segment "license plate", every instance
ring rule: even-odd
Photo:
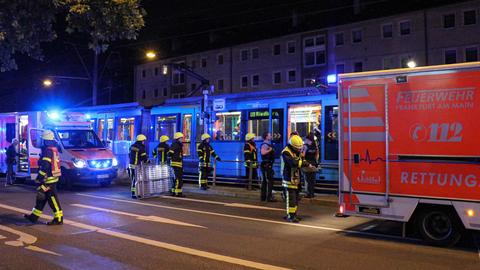
[[[99,179],[102,179],[109,178],[109,175],[107,174],[99,174],[101,175],[97,175],[98,180]]]

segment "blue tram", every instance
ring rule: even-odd
[[[212,97],[214,103],[220,103],[211,114],[208,122],[203,123],[202,115],[202,97],[194,97],[179,99],[169,99],[164,104],[150,108],[144,108],[134,103],[78,108],[72,110],[88,113],[96,132],[112,149],[117,156],[121,166],[126,167],[128,160],[128,150],[136,135],[140,133],[147,135],[149,152],[157,145],[161,135],[168,135],[171,139],[176,131],[183,132],[185,137],[184,152],[185,174],[197,175],[197,161],[196,148],[206,125],[212,138],[211,143],[222,160],[217,166],[217,178],[225,182],[235,182],[245,174],[243,163],[243,148],[245,134],[249,132],[255,133],[258,148],[263,140],[261,136],[265,132],[270,132],[273,136],[273,144],[276,150],[277,160],[275,167],[275,176],[280,178],[280,153],[287,143],[289,134],[296,130],[302,138],[309,132],[314,132],[319,143],[321,163],[324,169],[318,175],[318,180],[337,181],[338,147],[337,135],[338,102],[336,93],[319,93],[318,89],[305,88],[218,95]]]

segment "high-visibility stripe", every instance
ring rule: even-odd
[[[249,150],[244,150],[244,153],[251,153],[251,151]]]
[[[141,156],[146,156],[146,153],[142,153]]]
[[[47,173],[41,170],[39,172],[40,175],[45,176],[47,175]]]
[[[59,218],[63,217],[63,211],[60,210],[60,211],[55,212],[54,215],[55,218]]]
[[[172,161],[171,164],[171,166],[176,167],[182,167],[182,162],[176,162]]]
[[[138,163],[138,152],[136,152],[135,157],[135,159],[134,164],[137,165]]]
[[[290,182],[283,181],[282,184],[282,186],[287,188],[294,189],[298,189],[298,185],[295,185]]]
[[[136,188],[134,187],[132,187],[131,190],[131,192],[136,192]]]
[[[46,181],[43,183],[48,184],[50,184],[58,182],[59,179],[56,177],[48,177]]]
[[[131,150],[137,152],[139,151],[139,148],[133,147],[131,147]]]
[[[288,210],[287,210],[289,214],[291,214],[296,213],[297,209],[297,207],[288,207]]]
[[[173,150],[169,150],[168,153],[172,153],[173,155],[174,151]]]
[[[54,196],[51,196],[51,199],[55,209],[55,212],[61,211],[60,210],[59,206]]]
[[[51,159],[47,157],[43,157],[42,160],[44,160],[50,163],[53,161]]]
[[[42,211],[38,210],[35,208],[32,209],[32,214],[39,217],[42,215]]]

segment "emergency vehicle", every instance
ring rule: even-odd
[[[480,142],[478,134],[480,127],[480,63],[471,63],[346,74],[339,75],[340,135],[340,157],[339,212],[346,216],[358,216],[399,221],[412,225],[425,240],[434,245],[451,245],[458,241],[464,229],[480,230]]]
[[[9,146],[13,138],[17,138],[19,142],[17,152],[23,155],[18,158],[16,169],[16,178],[23,178],[27,180],[34,180],[38,172],[38,161],[41,151],[42,142],[41,137],[43,130],[47,129],[53,131],[58,144],[62,174],[60,184],[68,188],[75,184],[86,186],[108,186],[117,175],[118,162],[111,150],[107,148],[94,131],[86,114],[75,112],[62,113],[56,112],[26,112],[4,113],[0,114],[0,156],[1,171],[6,172],[5,155],[5,148]]]

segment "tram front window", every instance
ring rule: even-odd
[[[288,110],[288,135],[295,131],[302,137],[305,137],[308,133],[313,132],[320,130],[321,118],[321,105],[291,105]]]
[[[134,140],[134,127],[135,119],[133,118],[120,118],[119,120],[118,133],[118,140],[123,140],[130,141]]]
[[[177,133],[177,117],[175,116],[158,116],[156,119],[156,133],[155,138],[158,142],[162,135],[166,135],[170,137],[170,139],[173,139],[173,136],[176,131]]]
[[[228,112],[224,113],[216,113],[217,119],[214,124],[214,140],[233,140],[237,141],[241,140],[241,131],[240,127],[241,119],[241,112]]]

